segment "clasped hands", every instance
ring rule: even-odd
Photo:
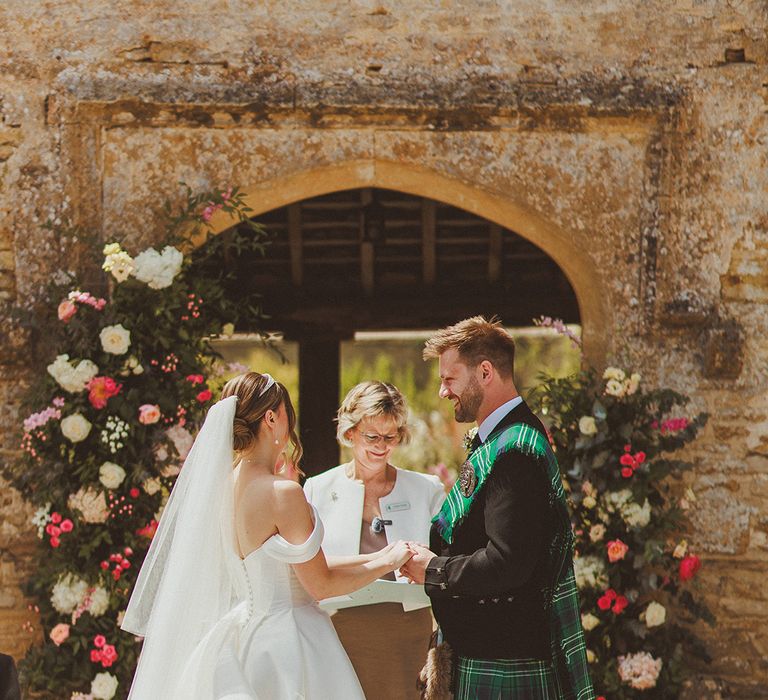
[[[408,541],[399,541],[390,545],[386,548],[393,558],[394,570],[399,568],[401,575],[407,577],[410,583],[424,584],[426,568],[429,563],[436,555],[424,545],[416,542]]]

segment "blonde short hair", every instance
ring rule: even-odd
[[[402,393],[392,384],[379,381],[368,381],[357,384],[349,391],[342,402],[337,413],[337,439],[340,444],[348,447],[352,444],[347,435],[349,431],[355,428],[366,418],[373,418],[384,416],[391,418],[397,426],[398,433],[401,443],[406,444],[410,438],[408,427],[408,408],[406,400]]]

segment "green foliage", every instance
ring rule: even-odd
[[[61,235],[79,246],[79,269],[63,280],[52,282],[42,303],[13,312],[21,325],[38,330],[39,353],[32,358],[39,370],[24,398],[24,408],[39,415],[30,417],[21,435],[22,452],[17,460],[4,465],[3,475],[38,509],[35,518],[41,541],[34,573],[27,586],[27,593],[36,600],[42,627],[41,644],[34,645],[20,666],[27,693],[60,698],[76,691],[88,694],[95,674],[108,671],[119,680],[117,697],[126,697],[140,647],[132,636],[118,630],[118,621],[149,545],[153,531],[194,432],[215,397],[218,354],[209,341],[243,321],[252,327],[261,317],[260,298],[229,295],[224,290],[235,281],[226,260],[231,256],[264,251],[265,233],[248,219],[249,210],[238,190],[194,194],[187,188],[186,202],[179,210],[168,206],[165,246],[182,245],[193,237],[206,243],[185,255],[169,247],[132,257],[114,243],[102,250],[97,236],[65,228]],[[96,379],[110,379],[113,395],[100,398],[94,384],[64,387],[60,371],[46,372],[57,356],[66,354],[72,370],[84,359],[96,364]],[[116,325],[131,333],[128,348],[109,351],[100,338],[102,330]],[[79,413],[91,426],[83,440],[74,441],[63,432],[62,421]],[[218,211],[230,217],[235,228],[220,236],[211,236],[210,215]],[[116,660],[92,660],[98,634],[117,655]],[[111,276],[101,270],[102,263],[120,260],[135,267],[131,277],[113,266]],[[69,625],[69,636],[57,647],[48,635],[59,624]],[[154,422],[140,420],[142,406],[156,407],[160,415]],[[126,434],[110,438],[110,420],[123,421]],[[65,599],[51,595],[58,583]],[[76,582],[67,588],[61,581]]]
[[[589,653],[595,656],[591,668],[597,693],[613,699],[677,698],[686,675],[687,661],[693,656],[706,661],[707,655],[691,624],[698,619],[714,624],[712,613],[695,597],[695,582],[690,580],[698,562],[682,539],[688,526],[684,508],[692,506],[673,492],[674,477],[694,466],[685,459],[685,449],[708,419],[706,414],[686,416],[687,397],[667,389],[643,389],[639,375],[628,376],[618,368],[608,368],[600,379],[592,370],[561,379],[545,376],[529,398],[531,405],[546,421],[568,491],[577,536],[575,566]],[[661,669],[651,691],[638,679],[633,687],[628,678],[621,679],[619,658],[646,652],[661,663]],[[652,602],[664,607],[665,619],[660,622],[658,606],[653,620],[645,617]]]

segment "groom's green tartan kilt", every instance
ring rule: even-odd
[[[556,679],[551,662],[531,659],[475,659],[459,656],[457,667],[455,700],[558,700],[560,696]]]

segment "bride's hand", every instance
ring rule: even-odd
[[[406,542],[402,541],[398,541],[389,545],[381,551],[381,555],[385,557],[389,566],[394,570],[398,569],[406,563],[414,555]]]

